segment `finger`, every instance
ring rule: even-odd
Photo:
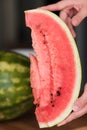
[[[71,23],[71,18],[68,18],[67,24],[71,32],[73,37],[75,38],[76,36],[76,34],[73,27]]]
[[[41,7],[40,8],[52,11],[56,11],[61,10],[70,6],[74,5],[76,2],[77,1],[65,0],[67,1],[63,0],[54,4],[49,5]]]
[[[68,7],[60,11],[60,17],[64,20],[68,17],[72,18],[77,12],[78,11],[74,8],[72,7],[74,6],[69,6],[71,7]]]
[[[87,105],[84,107],[82,107],[84,108],[77,112],[73,112],[69,115],[71,116],[67,116],[69,117],[67,118],[62,122],[59,124],[57,125],[60,126],[64,125],[72,121],[73,120],[78,118],[82,116],[87,113]]]
[[[84,87],[84,92],[87,96],[87,82]]]
[[[62,10],[62,12],[61,10],[59,15],[62,20],[67,24],[67,20],[68,16],[66,10]]]
[[[87,85],[86,83],[84,90],[84,92],[80,98],[78,98],[74,104],[73,109],[73,111],[77,111],[84,107],[87,103]]]
[[[76,37],[76,34],[74,30],[71,22],[71,18],[67,15],[67,10],[64,10],[60,12],[60,16],[63,21],[67,24],[74,38]]]
[[[72,25],[74,26],[78,26],[86,16],[85,12],[86,14],[86,11],[84,11],[81,9],[76,15],[72,17]]]

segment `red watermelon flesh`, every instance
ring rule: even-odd
[[[72,110],[72,107],[74,102],[78,96],[80,88],[81,80],[81,69],[79,56],[77,48],[74,40],[68,28],[65,24],[59,17],[49,11],[37,9],[35,10],[25,11],[26,25],[31,28],[32,32],[32,41],[34,50],[36,54],[35,56],[31,55],[30,57],[31,63],[31,82],[33,94],[35,99],[34,104],[36,104],[36,108],[35,112],[39,125],[41,128],[45,127],[49,127],[57,124],[64,120],[69,114]]]

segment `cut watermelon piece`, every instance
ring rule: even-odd
[[[79,94],[80,87],[81,81],[81,67],[79,55],[78,50],[76,46],[76,44],[68,28],[64,22],[57,16],[51,12],[44,10],[38,9],[34,9],[36,10],[25,11],[26,25],[31,28],[32,32],[32,37],[33,47],[35,51],[36,55],[36,56],[31,55],[30,57],[31,61],[31,83],[33,91],[34,99],[35,99],[34,104],[36,104],[36,108],[35,112],[37,120],[39,124],[40,128],[49,127],[53,126],[59,123],[65,119],[70,113],[72,111],[72,107]]]

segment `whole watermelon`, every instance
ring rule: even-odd
[[[21,115],[29,110],[33,105],[33,98],[30,85],[30,78],[29,80],[30,68],[29,70],[30,63],[29,58],[17,53],[8,51],[0,51],[0,120],[6,120],[15,118]]]

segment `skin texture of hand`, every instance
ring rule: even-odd
[[[73,120],[78,118],[84,115],[85,114],[87,114],[87,82],[84,89],[84,92],[81,97],[77,99],[73,107],[73,112],[62,122],[57,126],[59,126],[67,124],[67,123],[72,121]]]
[[[73,28],[73,26],[78,26],[82,21],[86,16],[87,18],[87,0],[61,0],[61,1],[54,4],[49,5],[41,7],[43,9],[45,9],[51,11],[60,11],[60,16],[63,20],[68,26],[74,38],[75,36],[76,38],[76,34]]]

